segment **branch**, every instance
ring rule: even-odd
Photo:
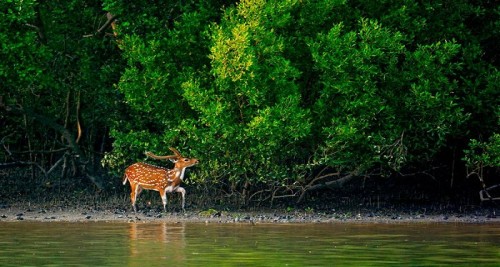
[[[47,40],[44,31],[44,26],[43,21],[41,18],[40,5],[34,5],[35,17],[35,24],[37,25],[26,23],[25,26],[29,27],[35,30],[37,33],[39,37],[41,43],[45,45],[47,42]]]
[[[296,203],[301,203],[307,192],[324,188],[326,188],[334,186],[340,187],[346,182],[354,178],[354,174],[348,174],[338,179],[319,184],[312,185],[312,183],[310,183],[305,187]],[[338,175],[338,173],[334,173],[332,174],[324,175],[316,178],[311,181],[312,182],[318,181],[327,177]]]
[[[425,170],[421,171],[414,172],[410,173],[406,173],[398,172],[398,174],[402,177],[410,176],[423,175],[421,174],[428,176],[435,181],[439,180],[435,177],[435,176],[428,172],[430,172],[439,169],[440,169],[444,166],[435,166],[430,168],[429,168]]]
[[[28,23],[24,25],[33,29],[37,32],[40,39],[41,43],[45,44],[46,42],[45,36],[43,32],[40,28],[41,27],[35,26],[37,25],[29,24]]]
[[[262,190],[258,191],[254,193],[248,198],[248,202],[252,201],[253,197],[257,196],[257,195],[261,194],[261,195],[267,191],[270,191],[268,190]],[[268,196],[264,198],[261,197],[258,201],[260,203],[270,198],[272,196]]]
[[[75,138],[73,134],[67,129],[53,120],[32,110],[28,108],[24,108],[18,105],[19,106],[4,106],[5,110],[12,112],[20,113],[24,115],[28,116],[36,120],[42,124],[55,130],[60,133],[67,143],[69,147],[75,156],[76,160],[78,164],[86,175],[100,190],[103,186],[94,176],[90,175],[86,169],[87,160],[85,154],[81,150],[77,143]]]
[[[12,152],[8,151],[12,154],[51,154],[56,153],[63,152],[69,149],[65,147],[63,148],[61,148],[53,150],[42,150],[24,151],[16,151]]]
[[[306,189],[310,188],[313,184],[320,180],[333,176],[337,176],[341,174],[338,172],[334,172],[336,173],[332,173],[316,177],[308,183],[305,187],[305,190]],[[320,173],[324,171],[322,169],[322,171]]]
[[[294,185],[295,183],[294,184],[286,186],[279,186],[274,190],[273,191],[271,197],[271,206],[273,206],[274,200],[277,199],[292,197],[296,197],[298,193],[302,191],[304,189],[299,185]],[[281,195],[277,195],[280,190],[283,192]]]
[[[84,37],[90,37],[102,35],[105,30],[110,27],[115,20],[120,16],[116,15],[113,15],[109,13],[106,14],[107,18],[107,21],[93,34],[84,35]]]
[[[496,185],[491,186],[487,188],[485,188],[479,192],[481,202],[482,201],[489,200],[494,203],[496,204],[495,200],[500,200],[500,197],[492,197],[488,190],[490,190],[494,189],[498,187],[500,187],[500,184],[496,184]],[[486,194],[487,197],[485,197],[484,198],[483,193]]]
[[[51,167],[47,173],[48,174],[52,173],[63,161],[67,154],[66,152],[55,164]]]
[[[109,27],[118,17],[118,15],[113,15],[109,13],[107,13],[107,17],[108,19],[97,31],[97,33],[101,33]]]
[[[43,167],[37,163],[33,162],[17,161],[16,162],[0,163],[0,169],[7,168],[15,167],[20,166],[33,165],[37,167],[43,173],[45,177],[47,177],[47,173]]]
[[[0,141],[1,145],[2,143],[5,150],[9,156],[13,154],[12,153],[9,149],[5,144],[5,139],[9,137],[14,135],[14,133],[11,133],[3,137]],[[0,108],[3,107],[2,104],[1,100],[2,100],[0,95]]]
[[[16,112],[24,114],[35,119],[41,123],[55,130],[60,133],[67,142],[69,146],[73,151],[76,154],[80,156],[82,161],[85,162],[85,158],[79,147],[76,143],[75,139],[72,133],[68,129],[47,117],[35,112],[29,108],[17,107],[11,107],[13,106],[7,108],[8,112],[10,108],[10,110]]]

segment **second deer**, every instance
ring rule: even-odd
[[[130,197],[134,212],[137,212],[136,207],[136,202],[137,198],[143,189],[158,191],[162,199],[164,211],[166,211],[167,198],[165,193],[172,193],[177,192],[181,194],[182,200],[182,210],[185,211],[185,198],[186,190],[182,187],[180,185],[184,178],[185,169],[198,163],[198,159],[194,158],[188,158],[184,157],[174,148],[168,148],[175,153],[174,155],[164,156],[158,156],[150,152],[146,152],[146,156],[156,159],[168,159],[175,163],[173,170],[140,162],[129,166],[125,171],[123,183],[125,185],[128,180],[131,187]]]

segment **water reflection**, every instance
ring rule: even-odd
[[[500,266],[500,259],[498,249],[500,245],[500,224],[311,224],[220,224],[118,223],[68,223],[0,222],[0,266],[240,266],[385,266],[389,265],[402,266],[420,266],[461,264],[471,266]]]
[[[185,252],[186,247],[185,234],[185,224],[181,223],[177,224],[157,223],[152,224],[146,223],[130,223],[128,228],[129,238],[128,242],[129,246],[129,266],[144,266],[144,262],[150,262],[152,259],[158,262],[165,262],[174,265],[178,265],[185,261],[186,257]]]

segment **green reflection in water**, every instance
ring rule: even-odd
[[[480,266],[500,266],[500,225],[490,224],[258,224],[254,226],[247,224],[212,224],[122,223],[66,223],[0,222],[0,266],[388,266],[421,266],[458,264]]]

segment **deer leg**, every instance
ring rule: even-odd
[[[137,198],[140,194],[142,191],[142,187],[140,185],[136,184],[131,189],[131,195],[132,205],[135,213],[136,212],[137,212],[136,206],[136,202]]]
[[[160,195],[162,199],[163,204],[164,212],[166,212],[167,199],[166,195],[166,191],[164,190],[159,190]]]
[[[175,191],[181,194],[182,202],[182,211],[185,212],[185,197],[186,191],[185,189],[181,187],[177,187]]]
[[[137,185],[136,190],[136,196],[135,194],[136,200],[140,194],[143,190],[143,188],[139,185]]]
[[[130,183],[131,189],[130,197],[132,206],[134,210],[135,213],[136,211],[137,213],[135,204],[136,198],[136,189],[137,185],[133,183]]]

